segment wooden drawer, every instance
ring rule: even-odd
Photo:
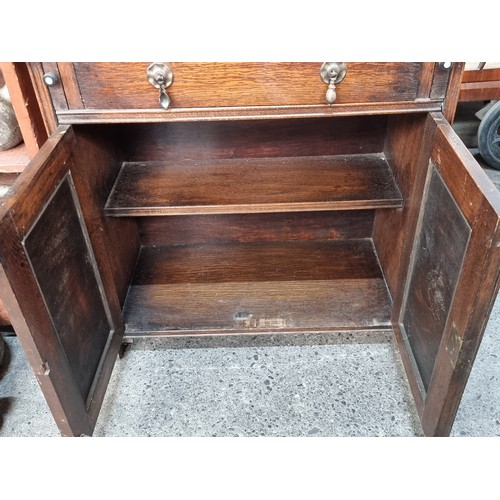
[[[124,337],[256,334],[382,330],[394,332],[426,435],[446,435],[450,430],[500,282],[500,195],[440,112],[398,112],[347,116],[249,118],[244,112],[235,120],[203,120],[61,125],[12,186],[0,209],[0,290],[10,317],[62,433],[70,436],[92,433],[120,345]]]
[[[150,63],[44,63],[43,69],[60,75],[60,82],[49,89],[62,123],[91,117],[127,121],[150,115],[166,119],[193,117],[193,110],[198,110],[198,116],[221,117],[221,109],[230,112],[236,108],[263,108],[261,113],[282,114],[328,114],[355,109],[359,112],[393,110],[404,105],[408,109],[440,110],[451,71],[433,63],[346,63],[347,71],[345,78],[337,86],[337,98],[332,107],[328,106],[325,96],[328,87],[320,77],[321,63],[168,63],[173,73],[173,82],[167,90],[171,103],[167,111],[159,106],[158,91],[147,80],[146,71]]]

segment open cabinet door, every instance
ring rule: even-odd
[[[1,293],[13,325],[60,430],[63,435],[91,435],[93,430],[123,335],[123,326],[119,303],[111,276],[104,242],[98,230],[87,230],[95,226],[94,210],[89,208],[90,192],[80,168],[76,168],[76,142],[72,127],[59,127],[50,138],[4,198],[0,211],[0,256],[2,267],[0,274]]]
[[[422,203],[401,307],[396,313],[395,329],[405,365],[426,435],[448,435],[450,431],[499,286],[500,254],[500,233],[499,228],[500,194],[440,113],[431,115],[437,126],[435,140],[428,168]]]

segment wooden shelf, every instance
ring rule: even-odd
[[[350,155],[201,160],[189,160],[162,162],[124,162],[105,207],[105,213],[109,216],[137,216],[302,211],[325,210],[368,209],[384,207],[402,207],[403,200],[385,157],[379,153]]]
[[[357,240],[277,242],[234,244],[150,246],[142,247],[134,275],[124,307],[125,336],[246,333],[250,334],[276,332],[325,331],[345,329],[390,329],[391,301],[370,239]]]

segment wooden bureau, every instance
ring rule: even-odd
[[[181,335],[229,335],[352,330],[389,330],[395,334],[426,435],[448,435],[498,288],[500,256],[500,195],[451,128],[463,64],[422,63],[310,63],[167,63],[33,63],[30,67],[46,121],[55,116],[59,126],[3,200],[0,215],[2,279],[2,299],[58,425],[63,435],[91,435],[116,357],[124,338]]]

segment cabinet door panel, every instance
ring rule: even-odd
[[[433,114],[437,126],[435,143],[429,164],[421,211],[414,243],[405,292],[396,327],[396,331],[424,430],[427,435],[445,435],[449,433],[479,345],[499,285],[500,247],[499,217],[500,213],[500,195],[441,114]]]
[[[66,435],[91,435],[123,333],[123,327],[116,298],[112,289],[104,284],[102,274],[107,272],[107,263],[103,261],[102,240],[89,236],[74,177],[81,174],[75,168],[74,154],[76,143],[72,128],[59,127],[14,186],[0,213],[2,284],[4,299],[15,329],[44,393],[61,432]]]
[[[427,189],[427,198],[421,222],[421,229],[414,250],[414,260],[405,307],[403,311],[403,324],[418,366],[424,387],[428,389],[436,357],[461,270],[471,233],[471,229],[447,188],[437,169],[433,167],[430,172]]]

